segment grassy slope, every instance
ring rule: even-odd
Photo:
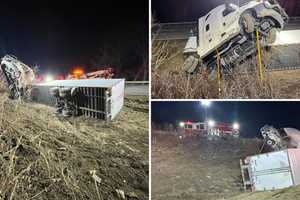
[[[155,136],[155,142],[152,147],[152,197],[156,200],[187,199],[194,200],[198,199],[213,200],[217,199],[222,200],[270,200],[274,199],[279,200],[300,200],[300,186],[281,190],[261,192],[244,193],[242,187],[239,163],[239,159],[251,155],[256,154],[261,144],[254,140],[247,139],[232,141],[211,141],[195,139],[179,140],[172,136]]]
[[[280,190],[265,192],[246,193],[227,199],[230,200],[274,200],[272,199],[281,200],[299,200],[300,198],[300,186],[295,187],[281,190]]]
[[[225,85],[228,90],[223,93],[224,98],[255,98],[278,98],[282,99],[289,98],[299,98],[300,94],[299,86],[300,78],[299,80],[300,70],[291,70],[287,71],[282,71],[266,72],[266,77],[269,77],[267,83],[273,88],[266,87],[265,91],[259,91],[258,87],[254,84],[247,84],[247,82],[253,82],[251,75],[248,77],[243,77],[232,83],[237,86],[231,86],[231,81],[224,81]],[[178,52],[175,54],[156,70],[156,72],[160,77],[156,79],[163,81],[157,84],[161,86],[165,81],[168,89],[168,91],[161,91],[166,95],[156,94],[159,92],[151,93],[154,98],[173,98],[175,97],[169,95],[174,93],[176,99],[177,98],[185,98],[185,93],[181,94],[179,91],[183,86],[185,91],[188,90],[184,87],[186,87],[187,82],[175,77],[186,69],[182,68],[184,61],[183,55],[181,53],[184,47],[185,43],[184,41],[175,41],[169,44],[169,48],[171,48],[172,52]],[[200,80],[200,82],[193,82],[190,84],[192,89],[195,88],[198,90],[192,91],[192,96],[187,98],[219,98],[215,93],[210,91],[218,90],[216,82],[212,82],[206,87],[210,88],[207,90],[205,86],[203,89],[203,85],[206,86],[208,82],[204,82]],[[254,64],[243,64],[243,66],[248,66],[256,67],[256,59],[254,59]],[[175,84],[180,84],[179,86],[172,88],[169,87]],[[266,56],[266,62],[269,63],[267,59],[273,59]],[[201,91],[202,89],[204,94],[202,95],[197,91]],[[249,90],[250,95],[244,93],[248,92],[245,90]],[[155,82],[155,78],[154,80],[152,76],[152,81]],[[198,92],[200,94],[194,94]],[[272,93],[271,95],[268,93]]]
[[[204,139],[195,138],[179,140],[172,136],[156,136],[156,143],[152,145],[152,198],[156,200],[187,199],[194,200],[198,199],[213,200],[221,198],[227,198],[242,194],[242,185],[240,172],[239,159],[251,155],[256,154],[260,145],[256,140],[232,140],[208,141]]]
[[[148,98],[126,99],[125,106],[123,110],[114,122],[107,124],[101,121],[82,118],[63,120],[58,119],[53,113],[53,109],[46,106],[9,100],[6,94],[1,94],[0,101],[0,199],[28,199],[34,197],[34,199],[117,199],[124,195],[128,199],[147,199],[148,194]]]

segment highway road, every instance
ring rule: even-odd
[[[125,91],[125,95],[142,96],[149,96],[149,83],[127,83],[126,81]]]

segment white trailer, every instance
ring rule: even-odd
[[[42,103],[49,105],[55,106],[57,103],[55,98],[50,93],[50,88],[56,87],[61,89],[68,88],[74,89],[75,93],[68,101],[75,107],[75,110],[78,115],[83,115],[94,118],[103,119],[109,121],[114,119],[122,109],[124,102],[124,97],[125,79],[82,79],[80,80],[60,80],[54,81],[47,83],[37,84],[33,85],[32,99],[37,102]]]
[[[249,189],[252,191],[260,191],[280,189],[286,188],[298,185],[300,185],[300,149],[286,149],[286,150],[250,156],[243,160],[240,160],[242,174],[244,186],[245,190]]]

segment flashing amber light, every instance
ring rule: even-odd
[[[73,72],[74,75],[83,75],[83,73],[84,73],[82,69],[75,69]]]
[[[78,80],[84,73],[84,71],[82,69],[78,68],[73,70],[73,74]]]

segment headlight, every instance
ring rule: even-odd
[[[211,120],[208,121],[208,126],[210,127],[214,127],[215,125],[215,121]]]
[[[234,123],[233,126],[234,131],[235,130],[239,130],[240,126],[238,123]]]
[[[179,126],[183,128],[185,124],[184,122],[180,122],[179,125]]]
[[[47,82],[50,82],[54,80],[54,77],[51,75],[47,75],[45,78],[46,83]]]

